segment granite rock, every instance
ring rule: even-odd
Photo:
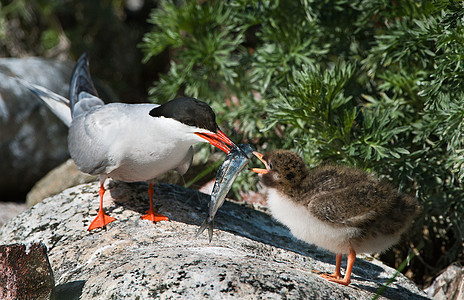
[[[151,298],[160,299],[329,299],[371,299],[382,286],[394,275],[395,271],[369,256],[359,256],[354,266],[351,284],[347,287],[329,282],[314,274],[314,270],[334,272],[335,256],[303,242],[294,239],[288,230],[263,212],[227,201],[219,211],[215,219],[215,229],[212,243],[208,243],[207,233],[195,239],[195,234],[206,215],[209,196],[199,192],[167,184],[157,185],[155,191],[155,206],[158,212],[168,216],[171,221],[154,224],[139,218],[148,208],[147,184],[143,183],[130,184],[110,181],[109,190],[105,195],[104,202],[105,211],[117,220],[109,224],[106,229],[86,231],[98,208],[98,183],[86,184],[71,188],[34,206],[0,228],[0,244],[18,242],[24,243],[41,242],[48,246],[50,262],[55,276],[57,297],[91,299]],[[400,273],[379,298],[382,299],[427,299],[426,294]]]

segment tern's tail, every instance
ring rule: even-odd
[[[41,86],[30,83],[16,76],[16,78],[19,82],[30,90],[40,98],[50,109],[57,117],[69,127],[71,123],[72,117],[71,118],[70,102],[69,100]]]
[[[18,77],[15,77],[19,82],[30,90],[40,98],[50,109],[50,110],[70,128],[72,118],[91,109],[92,107],[97,106],[104,105],[103,101],[97,97],[97,92],[90,77],[87,53],[84,53],[77,62],[74,68],[70,86],[70,98],[69,100],[39,85],[33,84]]]
[[[77,103],[84,97],[88,98],[89,95],[93,96],[98,97],[98,94],[95,88],[90,75],[89,66],[88,55],[85,51],[81,56],[77,62],[73,70],[70,85],[70,93],[71,111],[74,116],[74,108]]]
[[[200,227],[196,234],[196,238],[197,237],[207,228],[208,228],[209,241],[211,244],[213,234],[214,220],[210,221],[208,221],[208,218],[206,218]]]

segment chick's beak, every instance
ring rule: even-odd
[[[254,168],[253,168],[250,170],[258,174],[267,174],[269,172],[269,168],[268,164],[263,158],[263,154],[262,154],[258,152],[254,151],[253,154],[265,165],[266,169]]]
[[[237,148],[236,144],[220,130],[219,131],[219,128],[217,133],[203,133],[195,132],[195,134],[201,137],[206,140],[212,145],[218,148],[223,151],[227,154],[229,154],[231,150],[228,146],[233,146],[231,147]]]

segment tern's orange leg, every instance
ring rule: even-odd
[[[116,219],[112,217],[111,217],[104,212],[103,209],[103,196],[105,192],[104,186],[101,182],[99,193],[100,199],[100,205],[99,210],[95,219],[93,220],[88,229],[89,231],[98,228],[102,228],[107,227],[105,226]]]
[[[143,219],[151,221],[156,223],[157,222],[162,221],[166,221],[170,220],[166,216],[159,214],[155,213],[153,206],[153,193],[154,195],[153,183],[149,183],[148,195],[149,195],[150,208],[149,209],[144,216],[140,217]]]
[[[345,285],[346,286],[350,284],[351,280],[350,281],[352,269],[356,258],[356,252],[351,248],[350,247],[350,251],[347,257],[347,266],[345,275],[343,279],[341,279],[340,267],[341,265],[341,259],[342,255],[337,253],[336,258],[336,269],[334,274],[330,275],[322,274],[321,277],[325,278],[330,281],[333,282]]]

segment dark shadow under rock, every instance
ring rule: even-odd
[[[63,284],[58,285],[55,287],[54,300],[76,300],[80,299],[85,282],[84,280],[77,280],[79,281],[74,281]]]

